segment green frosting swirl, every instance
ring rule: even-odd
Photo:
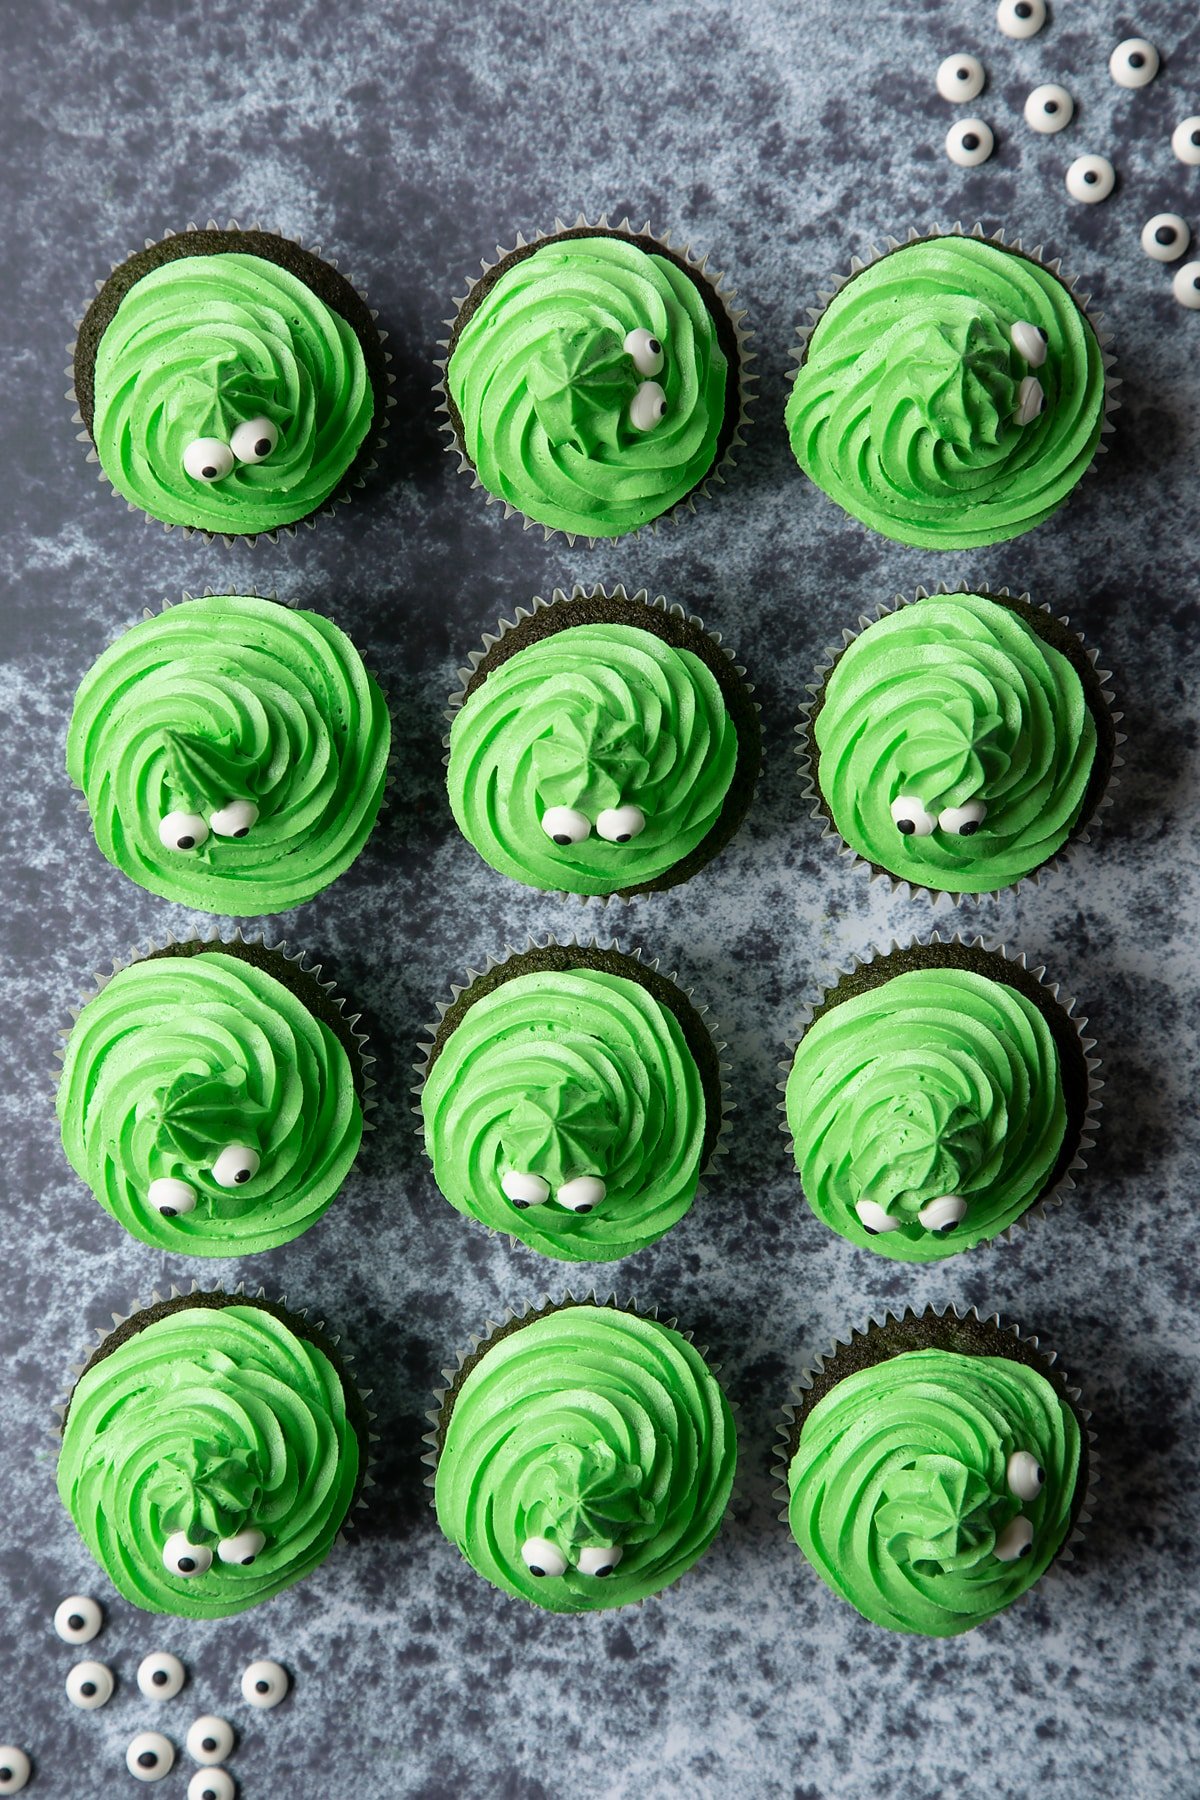
[[[714,675],[699,657],[634,626],[606,624],[573,626],[531,643],[492,670],[453,717],[447,779],[451,806],[460,830],[494,869],[532,887],[588,895],[608,894],[658,880],[702,843],[723,810],[737,761],[737,732]],[[633,805],[642,811],[646,826],[628,842],[608,841],[594,829],[601,811]],[[542,828],[542,816],[550,807],[568,807],[582,813],[591,828],[584,840],[558,845]]]
[[[635,530],[669,510],[702,482],[714,462],[725,412],[727,367],[714,322],[695,279],[667,257],[648,253],[625,237],[592,236],[549,241],[501,273],[464,325],[449,359],[445,380],[461,421],[463,446],[485,488],[533,520],[569,534],[613,538]],[[647,329],[662,345],[665,361],[655,378],[666,398],[666,413],[652,429],[639,430],[630,422],[629,403],[642,378],[623,346],[630,330]]]
[[[297,277],[271,261],[252,255],[230,253],[177,258],[152,270],[131,286],[101,338],[95,358],[93,437],[102,468],[120,495],[158,520],[217,533],[254,534],[296,522],[322,507],[343,480],[372,424],[374,399],[361,345],[352,327]],[[187,474],[183,454],[196,439],[212,438],[228,445],[238,425],[261,416],[271,420],[279,434],[277,444],[261,462],[234,462],[228,475],[211,482]]]
[[[699,1183],[706,1125],[706,1105],[700,1074],[676,1017],[636,981],[590,968],[539,972],[515,976],[475,1001],[442,1046],[420,1095],[426,1146],[439,1188],[456,1209],[558,1260],[613,1261],[655,1242],[689,1209]],[[574,1213],[554,1198],[562,1184],[582,1176],[598,1177],[606,1191],[591,1213]],[[502,1180],[512,1171],[542,1178],[552,1191],[548,1201],[519,1211],[503,1191]]]
[[[1007,1607],[1041,1577],[1067,1538],[1080,1462],[1080,1429],[1074,1414],[1039,1371],[1008,1359],[931,1349],[903,1354],[849,1375],[823,1396],[807,1414],[788,1473],[790,1527],[797,1543],[824,1582],[872,1622],[897,1631],[940,1637],[962,1633]],[[1007,1460],[1020,1450],[1029,1453],[1044,1472],[1044,1482],[1034,1500],[1020,1500],[1008,1485]],[[995,1555],[996,1539],[1019,1513],[1032,1524],[1032,1550],[1012,1561]]]
[[[249,1254],[288,1242],[314,1223],[332,1202],[358,1155],[363,1122],[349,1058],[330,1026],[316,1018],[285,984],[238,956],[208,950],[195,955],[150,958],[122,970],[82,1009],[69,1037],[56,1103],[66,1156],[104,1208],[137,1238],[164,1250],[209,1257]],[[212,1173],[217,1156],[228,1145],[250,1146],[259,1155],[259,1170],[242,1185],[223,1186]],[[195,1208],[166,1217],[150,1203],[150,1182],[170,1177],[193,1189]]]
[[[848,645],[828,676],[813,724],[820,790],[834,827],[858,854],[900,879],[935,890],[981,892],[1018,882],[1061,850],[1080,818],[1097,752],[1097,731],[1079,675],[1062,652],[1045,642],[1015,610],[976,594],[925,597],[881,618]],[[975,799],[986,804],[986,816],[971,836],[940,826],[928,835],[903,835],[891,813],[892,802],[914,796],[932,819]]]
[[[600,1305],[567,1305],[497,1338],[466,1376],[455,1398],[436,1467],[435,1503],[439,1525],[476,1572],[506,1592],[560,1614],[601,1610],[643,1599],[674,1582],[700,1558],[715,1536],[731,1495],[737,1440],[727,1400],[700,1355],[680,1333],[654,1321]],[[522,1546],[532,1536],[546,1538],[567,1560],[563,1575],[535,1577],[522,1558]],[[623,1555],[605,1579],[579,1571],[580,1552],[595,1545],[618,1545]]]
[[[848,1240],[900,1261],[926,1262],[944,1259],[1004,1231],[1042,1194],[1061,1150],[1067,1118],[1058,1054],[1049,1026],[1037,1006],[1003,982],[966,970],[935,967],[906,972],[830,1007],[810,1027],[799,1045],[786,1086],[786,1112],[804,1192],[816,1216]],[[962,1221],[945,1233],[922,1226],[918,1215],[930,1200],[955,1195],[968,1204]],[[871,1201],[901,1224],[872,1236],[854,1210],[859,1201]]]
[[[793,452],[808,476],[846,511],[881,534],[906,544],[946,550],[1001,542],[1040,524],[1063,504],[1092,461],[1102,430],[1105,400],[1103,355],[1093,329],[1063,283],[1038,263],[989,242],[952,234],[897,249],[854,276],[828,304],[813,330],[784,414]],[[1042,412],[1025,426],[1014,422],[1019,384],[1029,374],[1039,380],[1045,396]],[[1045,360],[1031,366],[1012,344],[1011,327],[1024,321],[1045,333]]]
[[[86,1370],[75,1387],[66,1421],[57,1476],[58,1492],[94,1557],[126,1600],[148,1611],[209,1620],[237,1613],[271,1597],[317,1568],[331,1548],[356,1491],[360,1452],[340,1378],[327,1357],[263,1307],[247,1304],[183,1307],[147,1324]],[[177,1531],[211,1555],[211,1567],[190,1575],[172,1572],[164,1563],[164,1547]],[[221,1559],[219,1545],[254,1530],[266,1539],[250,1564]]]
[[[345,634],[323,617],[264,599],[222,596],[191,600],[135,625],[99,658],[78,689],[67,740],[67,771],[87,799],[98,844],[107,859],[145,889],[195,908],[237,917],[281,911],[311,899],[351,865],[366,843],[382,801],[390,743],[390,722],[382,693]],[[205,825],[234,799],[252,801],[258,817],[243,838],[209,834],[191,850],[168,847],[160,840],[159,825],[172,811],[197,816]]]

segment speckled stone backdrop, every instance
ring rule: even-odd
[[[37,1757],[34,1794],[78,1800],[125,1791],[123,1748],[135,1728],[158,1723],[179,1743],[198,1711],[227,1712],[245,1735],[231,1766],[251,1800],[380,1800],[386,1796],[1055,1796],[1196,1794],[1197,1454],[1197,811],[1194,766],[1200,627],[1196,557],[1200,326],[1137,246],[1143,219],[1168,206],[1200,228],[1200,174],[1173,161],[1169,129],[1200,106],[1200,30],[1191,4],[1059,2],[1050,29],[1024,46],[999,36],[990,0],[513,4],[20,4],[3,5],[4,538],[4,1142],[0,1730]],[[362,1538],[301,1588],[241,1620],[195,1626],[138,1615],[114,1598],[56,1503],[49,1410],[78,1342],[134,1296],[196,1274],[125,1237],[64,1165],[49,1104],[56,1035],[88,971],[156,934],[211,925],[126,883],[98,854],[63,775],[63,739],[73,689],[95,655],[147,605],[206,584],[274,589],[346,625],[391,691],[399,762],[393,805],[364,858],[329,894],[266,928],[317,954],[368,1018],[380,1057],[380,1127],[346,1192],[317,1229],[280,1252],[199,1272],[283,1291],[341,1326],[376,1397],[384,1453]],[[408,1115],[412,1045],[451,977],[495,947],[541,931],[615,931],[679,968],[726,1027],[740,1111],[720,1180],[667,1240],[598,1281],[664,1303],[711,1345],[740,1409],[744,1474],[725,1533],[685,1585],[639,1611],[570,1621],[528,1611],[478,1582],[434,1529],[418,1460],[425,1397],[448,1350],[507,1299],[562,1288],[560,1269],[464,1223],[435,1192]],[[892,547],[842,518],[791,464],[781,424],[792,326],[825,275],[890,228],[977,216],[1054,246],[1112,321],[1127,383],[1114,447],[1065,515],[1011,547],[941,556]],[[824,1232],[801,1204],[776,1121],[775,1069],[801,998],[852,952],[936,925],[1002,934],[1079,994],[1104,1051],[1108,1106],[1092,1172],[1075,1201],[1020,1240],[922,1272],[877,1259]],[[1013,1611],[962,1641],[926,1644],[877,1632],[820,1587],[775,1519],[770,1444],[789,1382],[841,1327],[887,1305],[948,1299],[1002,1310],[1056,1345],[1094,1406],[1105,1467],[1100,1509],[1083,1554]],[[758,331],[758,421],[735,479],[684,528],[590,552],[502,521],[440,452],[430,367],[449,297],[492,246],[583,207],[670,227],[728,268]],[[393,339],[399,408],[385,465],[352,510],[279,546],[204,547],[130,516],[85,466],[62,398],[64,350],[93,279],[147,236],[211,216],[277,224],[325,246],[367,289]],[[793,713],[817,654],[858,611],[916,582],[1024,585],[1078,622],[1115,670],[1130,737],[1124,779],[1100,840],[1041,888],[958,913],[873,889],[841,863],[799,805]],[[760,689],[767,767],[749,826],[705,879],[608,913],[537,897],[491,874],[454,832],[441,788],[441,713],[456,665],[502,611],[574,578],[641,584],[690,605],[737,646]],[[983,55],[998,154],[969,175],[950,166],[940,144],[953,115],[932,87],[941,55],[967,47]],[[103,1713],[76,1713],[62,1693],[71,1654],[49,1629],[54,1602],[76,1588],[103,1599],[109,1624],[94,1649],[118,1669],[120,1693]],[[1136,24],[1165,52],[1158,82],[1133,95],[1109,83],[1108,50]],[[259,1653],[288,1663],[295,1694],[274,1714],[250,1715],[236,1692],[241,1667]],[[1077,94],[1077,121],[1062,138],[1035,138],[1020,121],[1024,94],[1055,77]],[[136,1661],[156,1646],[182,1654],[191,1682],[161,1716],[136,1695]],[[1071,205],[1062,171],[1084,149],[1111,153],[1121,184],[1106,206]],[[184,1794],[186,1758],[159,1792]]]

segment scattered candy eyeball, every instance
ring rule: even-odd
[[[623,1558],[623,1548],[619,1545],[591,1546],[582,1549],[579,1555],[577,1567],[580,1574],[601,1578],[607,1577],[613,1572]]]
[[[209,822],[211,830],[219,836],[230,838],[244,838],[259,817],[259,810],[253,802],[245,799],[234,799],[211,815]]]
[[[92,1598],[80,1595],[72,1595],[63,1600],[56,1609],[53,1618],[54,1631],[67,1644],[81,1645],[92,1641],[102,1629],[103,1617],[99,1604]]]
[[[1172,134],[1171,144],[1175,156],[1183,163],[1193,166],[1200,165],[1200,115],[1193,115],[1181,121]]]
[[[1173,292],[1177,301],[1186,308],[1194,310],[1200,309],[1200,261],[1193,261],[1181,267],[1175,274],[1173,280]]]
[[[936,76],[936,85],[939,95],[948,102],[956,104],[968,102],[978,96],[984,87],[985,75],[983,63],[970,53],[947,56],[939,65]]]
[[[1010,1562],[1029,1555],[1032,1551],[1033,1531],[1030,1520],[1022,1514],[1017,1514],[997,1537],[994,1546],[994,1554],[1001,1562]]]
[[[515,1207],[522,1210],[543,1204],[550,1199],[550,1186],[542,1177],[529,1173],[511,1170],[504,1174],[501,1181],[502,1191]]]
[[[230,1755],[234,1747],[234,1730],[226,1720],[214,1715],[203,1715],[195,1720],[189,1728],[185,1740],[188,1754],[200,1764],[217,1764]]]
[[[976,834],[987,813],[986,804],[979,800],[969,800],[961,806],[943,809],[938,818],[939,828],[948,833],[962,837],[969,837]]]
[[[1163,262],[1173,262],[1186,251],[1190,242],[1190,230],[1186,222],[1179,214],[1161,213],[1148,220],[1141,232],[1141,245],[1147,256],[1156,261]]]
[[[162,819],[158,828],[160,840],[164,847],[179,851],[188,851],[203,846],[209,835],[209,827],[200,815],[177,810],[173,810]]]
[[[1022,1450],[1013,1453],[1009,1456],[1006,1467],[1006,1478],[1010,1491],[1018,1498],[1024,1501],[1033,1501],[1041,1492],[1045,1478],[1044,1469],[1030,1452]]]
[[[126,1767],[135,1778],[146,1783],[156,1782],[166,1777],[174,1766],[175,1750],[169,1739],[155,1731],[138,1732],[126,1749]]]
[[[1017,425],[1024,426],[1030,423],[1040,415],[1044,407],[1044,391],[1038,377],[1030,375],[1023,378],[1018,389],[1017,405],[1014,414],[1014,420]]]
[[[857,1216],[864,1229],[871,1235],[880,1235],[899,1229],[902,1221],[887,1212],[875,1202],[865,1199],[860,1199],[855,1206]]]
[[[945,1195],[930,1200],[919,1211],[918,1218],[923,1228],[936,1233],[947,1234],[955,1229],[967,1212],[967,1203],[961,1196]]]
[[[10,1795],[18,1793],[26,1787],[32,1772],[31,1760],[25,1751],[17,1746],[3,1745],[0,1749],[0,1795]]]
[[[1153,80],[1159,69],[1159,54],[1153,44],[1143,38],[1130,38],[1120,43],[1113,51],[1109,60],[1109,71],[1114,82],[1123,88],[1134,89],[1141,88]]]
[[[85,1660],[73,1666],[66,1678],[66,1693],[72,1704],[83,1710],[94,1710],[104,1706],[113,1695],[115,1684],[113,1674],[108,1667],[99,1661]]]
[[[1045,0],[1000,0],[997,10],[997,24],[1004,35],[1014,40],[1025,40],[1034,36],[1042,29],[1047,19]]]
[[[164,1701],[176,1697],[184,1685],[186,1678],[186,1671],[182,1662],[175,1654],[166,1652],[152,1652],[143,1658],[139,1665],[137,1673],[137,1684],[140,1691],[146,1698]]]
[[[645,816],[639,807],[631,804],[601,811],[596,820],[596,831],[599,836],[609,842],[626,843],[642,833],[646,823]]]
[[[533,1536],[524,1541],[521,1552],[522,1558],[529,1572],[536,1577],[561,1577],[567,1570],[566,1559],[559,1548],[543,1537]]]
[[[260,1156],[252,1146],[231,1144],[222,1149],[215,1160],[212,1170],[214,1180],[223,1187],[228,1188],[244,1185],[258,1173],[260,1166]]]
[[[1017,321],[1010,328],[1011,341],[1018,352],[1029,365],[1034,368],[1040,367],[1045,362],[1047,351],[1047,341],[1045,332],[1039,327],[1027,321]]]
[[[541,818],[542,829],[555,843],[561,846],[583,842],[590,835],[591,824],[583,813],[575,809],[563,806],[556,806],[546,809]]]
[[[208,484],[227,477],[234,465],[234,455],[229,445],[216,438],[206,437],[197,439],[188,444],[183,454],[183,468],[192,479]]]
[[[629,422],[639,432],[651,431],[660,423],[667,411],[667,401],[664,391],[658,382],[647,379],[639,385],[629,404]]]
[[[217,1552],[220,1561],[228,1565],[251,1566],[265,1546],[266,1536],[260,1529],[249,1527],[229,1538],[223,1539],[218,1543]]]
[[[187,1790],[187,1800],[235,1800],[236,1788],[233,1778],[225,1768],[211,1767],[197,1770],[191,1776]]]
[[[241,1691],[245,1701],[256,1708],[264,1710],[275,1708],[286,1696],[290,1685],[287,1673],[282,1666],[270,1659],[260,1659],[250,1664],[244,1672],[241,1681]]]
[[[945,142],[946,152],[951,162],[960,167],[968,168],[983,164],[991,155],[994,148],[994,135],[989,125],[977,118],[971,118],[957,123],[949,129]]]
[[[1086,154],[1074,160],[1066,172],[1066,185],[1069,195],[1077,201],[1093,204],[1107,199],[1112,192],[1115,184],[1115,169],[1107,158],[1094,154]]]
[[[922,837],[931,835],[937,824],[936,817],[925,810],[919,798],[911,795],[899,795],[892,801],[890,809],[891,817],[901,835]]]
[[[212,1565],[212,1550],[206,1545],[192,1544],[184,1531],[177,1531],[169,1536],[163,1548],[162,1561],[168,1572],[186,1579],[205,1573]]]
[[[1059,84],[1043,84],[1032,90],[1025,101],[1024,112],[1025,120],[1032,130],[1040,134],[1054,134],[1064,129],[1072,120],[1074,109],[1074,102],[1069,92]]]
[[[648,377],[655,377],[661,372],[664,362],[664,351],[660,340],[645,328],[634,328],[628,332],[623,341],[623,349],[630,355],[639,374]]]
[[[171,1217],[190,1212],[195,1209],[197,1198],[196,1190],[189,1184],[180,1179],[171,1177],[160,1177],[151,1181],[147,1191],[147,1199],[150,1206],[162,1216]]]
[[[606,1186],[602,1179],[592,1176],[578,1176],[559,1186],[555,1197],[561,1206],[572,1212],[582,1214],[590,1212],[605,1198]]]
[[[260,416],[241,422],[231,436],[229,447],[234,457],[242,463],[251,464],[262,462],[277,447],[279,436],[278,429],[268,417]]]

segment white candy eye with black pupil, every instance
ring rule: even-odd
[[[259,463],[269,456],[277,445],[279,436],[277,428],[270,419],[260,416],[240,423],[232,434],[229,448],[238,461],[248,464]]]
[[[1001,1562],[1011,1562],[1027,1556],[1032,1552],[1033,1531],[1031,1522],[1024,1514],[1017,1514],[997,1537],[994,1546],[994,1554]]]
[[[1182,266],[1175,274],[1172,283],[1172,289],[1175,299],[1182,305],[1191,310],[1200,309],[1200,261],[1194,261]]]
[[[25,1788],[32,1774],[32,1764],[26,1752],[15,1745],[0,1746],[0,1795],[16,1794]]]
[[[607,1546],[589,1546],[580,1551],[577,1566],[580,1574],[600,1578],[610,1576],[622,1559],[623,1549],[618,1544]]]
[[[72,1704],[83,1710],[95,1710],[105,1705],[113,1694],[115,1685],[111,1670],[105,1664],[92,1660],[86,1660],[75,1665],[70,1671],[66,1679],[66,1693]]]
[[[1047,338],[1043,329],[1027,321],[1017,321],[1010,327],[1010,337],[1014,347],[1031,368],[1041,367],[1045,363],[1047,352]]]
[[[192,479],[209,484],[227,477],[234,465],[234,454],[229,445],[217,438],[199,438],[188,444],[184,452],[183,461],[184,470]]]
[[[994,135],[989,125],[981,119],[972,118],[958,122],[952,126],[946,136],[945,145],[947,156],[957,166],[967,168],[979,166],[991,157],[994,147]]]
[[[183,1687],[186,1677],[186,1671],[180,1659],[171,1652],[153,1652],[144,1657],[139,1665],[137,1673],[137,1686],[145,1698],[165,1701],[176,1697]]]
[[[174,1765],[175,1755],[174,1747],[168,1739],[160,1733],[152,1731],[144,1731],[137,1734],[128,1745],[126,1753],[126,1765],[129,1772],[137,1779],[146,1783],[159,1781],[169,1774]]]
[[[946,1195],[934,1198],[925,1204],[918,1213],[919,1222],[927,1230],[946,1236],[955,1229],[967,1212],[967,1202],[959,1196]]]
[[[1027,1450],[1014,1451],[1009,1457],[1006,1466],[1006,1479],[1010,1490],[1019,1500],[1032,1501],[1040,1495],[1045,1479],[1045,1471],[1034,1456]]]
[[[236,799],[230,801],[222,808],[212,814],[209,821],[212,831],[219,836],[229,838],[244,838],[257,821],[259,814],[257,806],[251,801],[244,799]]]
[[[147,1191],[147,1200],[152,1209],[164,1217],[172,1217],[188,1213],[195,1209],[197,1198],[196,1190],[189,1184],[177,1178],[163,1177],[151,1181]]]
[[[212,1550],[206,1545],[192,1544],[184,1531],[177,1531],[168,1538],[163,1548],[162,1561],[169,1573],[188,1579],[203,1574],[212,1566]]]
[[[234,1745],[234,1730],[226,1720],[214,1715],[203,1715],[195,1720],[188,1729],[185,1742],[188,1753],[194,1760],[202,1764],[217,1764],[232,1752]]]
[[[577,1214],[590,1213],[606,1196],[606,1186],[602,1179],[592,1176],[581,1176],[572,1179],[560,1186],[555,1195],[556,1201],[566,1209]]]
[[[253,1147],[237,1144],[231,1144],[222,1149],[213,1164],[212,1173],[214,1180],[223,1187],[230,1188],[244,1185],[256,1175],[260,1167],[260,1156]]]
[[[1200,115],[1195,115],[1181,121],[1173,133],[1171,142],[1174,154],[1183,163],[1193,166],[1200,165]]]
[[[648,432],[659,424],[667,412],[667,401],[664,391],[657,381],[646,380],[639,385],[629,404],[629,421],[638,432]]]
[[[1141,243],[1144,253],[1154,260],[1162,262],[1173,262],[1187,250],[1190,240],[1190,230],[1186,221],[1179,214],[1161,213],[1148,220],[1141,232]]]
[[[1144,86],[1154,79],[1159,67],[1159,54],[1154,45],[1144,38],[1130,38],[1119,44],[1111,54],[1109,62],[1110,75],[1116,84],[1127,89],[1136,89]]]
[[[899,833],[904,836],[924,837],[932,834],[937,825],[937,819],[924,808],[918,797],[910,795],[899,795],[891,802],[890,815]]]
[[[501,1181],[502,1190],[514,1207],[520,1210],[544,1204],[550,1197],[550,1186],[542,1177],[526,1172],[511,1170],[505,1173]]]
[[[632,359],[639,374],[645,377],[655,377],[661,372],[664,362],[664,351],[660,340],[645,328],[634,328],[627,333],[623,343],[624,350]]]
[[[938,826],[944,832],[962,837],[971,837],[977,833],[987,814],[986,804],[978,800],[971,800],[958,807],[945,808],[938,816]]]
[[[1027,96],[1024,107],[1024,119],[1031,129],[1040,134],[1054,134],[1064,129],[1072,120],[1074,109],[1074,102],[1068,90],[1058,84],[1049,83],[1038,86]]]
[[[599,814],[596,821],[596,833],[607,841],[620,844],[630,841],[645,829],[646,819],[641,809],[633,805],[625,805],[612,809],[606,809]]]
[[[286,1670],[276,1662],[269,1659],[259,1659],[249,1665],[243,1673],[241,1681],[241,1690],[243,1698],[247,1703],[261,1710],[269,1710],[278,1705],[287,1695],[290,1683]]]
[[[889,1233],[900,1228],[901,1220],[887,1212],[875,1202],[867,1199],[861,1199],[856,1203],[855,1212],[864,1230],[870,1235],[879,1235]]]
[[[252,1565],[265,1546],[266,1540],[264,1533],[257,1528],[249,1527],[232,1537],[220,1540],[217,1550],[219,1560],[225,1564],[245,1566]]]
[[[1105,157],[1093,153],[1078,157],[1069,167],[1066,174],[1066,189],[1072,198],[1085,204],[1094,204],[1103,201],[1112,193],[1115,183],[1115,171],[1111,162]]]
[[[969,54],[947,56],[938,67],[936,78],[936,85],[939,95],[948,102],[955,104],[968,102],[976,97],[983,89],[985,77],[983,65],[977,57]]]
[[[590,835],[591,824],[584,814],[575,809],[563,806],[547,808],[541,819],[542,830],[558,845],[565,846],[582,842]]]
[[[205,843],[209,835],[209,826],[200,815],[176,810],[168,813],[161,821],[158,828],[160,842],[168,849],[184,852],[199,848]]]
[[[53,1624],[57,1635],[65,1642],[75,1645],[86,1644],[96,1637],[102,1628],[103,1616],[99,1604],[92,1598],[80,1595],[72,1595],[63,1600],[55,1610]]]
[[[1046,9],[1045,0],[1000,0],[997,10],[997,21],[1000,31],[1012,40],[1023,40],[1034,37],[1046,22]]]
[[[227,1770],[218,1767],[196,1770],[190,1779],[187,1791],[187,1800],[235,1800],[236,1788],[233,1778]]]
[[[543,1537],[535,1536],[524,1541],[521,1551],[522,1558],[531,1575],[537,1578],[550,1577],[560,1577],[568,1570],[566,1559],[559,1548]]]

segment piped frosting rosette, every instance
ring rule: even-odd
[[[314,1570],[330,1551],[361,1486],[367,1437],[365,1408],[336,1362],[333,1341],[271,1302],[205,1293],[160,1303],[126,1321],[101,1344],[75,1385],[66,1412],[57,1474],[58,1492],[94,1557],[126,1600],[148,1611],[209,1620],[237,1613],[270,1598]]]
[[[701,1355],[683,1334],[658,1320],[610,1305],[567,1301],[490,1331],[457,1370],[431,1418],[434,1503],[440,1527],[478,1574],[511,1595],[560,1614],[596,1611],[640,1601],[673,1583],[698,1560],[717,1533],[731,1494],[737,1443],[728,1401]]]
[[[383,694],[346,635],[331,620],[255,596],[210,595],[169,607],[128,630],[92,666],[76,696],[67,742],[67,771],[85,795],[99,846],[109,861],[149,891],[193,907],[238,917],[281,911],[309,900],[349,867],[366,843],[382,802],[390,745],[390,723]]]

